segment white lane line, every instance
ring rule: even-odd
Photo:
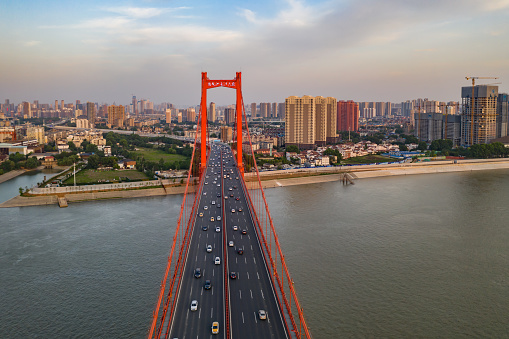
[[[215,270],[213,270],[213,276],[215,276]]]
[[[263,299],[266,299],[264,297],[263,290],[261,290],[261,294]]]
[[[212,286],[211,290],[212,296],[214,293],[214,288]]]
[[[237,265],[237,262],[238,264],[237,258],[238,260],[237,256],[235,259]]]
[[[248,235],[249,240],[250,239],[250,235]]]
[[[213,314],[213,308],[211,308],[211,316],[210,316],[212,320]]]
[[[249,280],[250,279],[249,272],[247,272],[247,276]]]
[[[199,320],[201,317],[201,309],[200,307],[199,314]]]
[[[203,289],[202,287],[200,295],[202,296],[203,294]]]
[[[250,290],[251,297],[253,300],[253,295],[252,290]]]
[[[193,289],[192,285],[191,288],[190,292],[189,297],[191,297]]]
[[[242,312],[242,319],[243,323],[245,323],[244,319],[244,315],[242,311],[241,314]]]
[[[239,290],[239,298],[242,299],[241,290]]]
[[[206,259],[207,255],[205,253],[204,257],[204,261],[206,261]]]
[[[258,321],[257,316],[256,312],[255,311],[254,314],[255,323],[257,323],[257,319]]]
[[[260,277],[258,271],[257,274],[258,280],[260,280]]]
[[[251,244],[251,249],[253,252],[253,246]]]
[[[247,257],[245,257],[245,264],[247,264]]]
[[[253,259],[256,266],[256,260],[253,256]]]
[[[197,263],[197,254],[195,260]]]

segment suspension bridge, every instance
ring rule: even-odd
[[[148,338],[204,338],[208,337],[235,338],[311,338],[274,226],[262,186],[251,143],[241,90],[241,73],[237,72],[234,80],[210,80],[205,71],[202,75],[202,86],[200,110],[192,157],[180,214],[149,330]],[[236,113],[233,143],[209,142],[207,126],[207,90],[217,87],[236,89]]]

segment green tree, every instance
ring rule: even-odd
[[[35,167],[39,166],[39,162],[35,156],[30,158],[25,162],[25,168],[30,169],[37,168]]]
[[[426,142],[422,141],[418,143],[418,145],[417,149],[423,151],[427,150],[427,146]]]
[[[89,144],[86,145],[85,152],[90,153],[96,153],[98,152],[98,148],[97,145],[89,143]]]
[[[76,152],[77,150],[77,148],[75,144],[73,143],[75,142],[70,141],[68,142],[69,148],[72,152]]]
[[[291,152],[300,153],[300,152],[299,148],[295,145],[290,145],[286,146],[286,152]]]
[[[94,154],[89,157],[88,160],[87,168],[92,169],[96,169],[98,168],[100,163],[100,157]]]

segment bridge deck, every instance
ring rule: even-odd
[[[206,172],[201,184],[203,188],[199,200],[197,213],[187,257],[174,315],[170,325],[169,338],[200,338],[213,337],[211,329],[213,321],[219,322],[219,337],[226,337],[225,327],[226,323],[225,316],[229,317],[231,338],[288,338],[288,334],[278,305],[253,221],[252,210],[249,206],[241,176],[238,171],[230,147],[215,143],[212,147],[208,161]],[[267,320],[259,320],[258,310],[266,310]],[[197,311],[191,311],[190,306],[193,299],[198,302]],[[201,278],[194,278],[195,268],[201,268]],[[211,280],[211,290],[204,289],[205,280]],[[236,272],[237,279],[226,278],[231,272]],[[220,257],[220,264],[216,265],[214,261],[216,257]],[[212,246],[212,251],[207,253],[207,245]],[[238,249],[243,249],[243,254],[239,254]],[[228,245],[231,240],[234,246]]]

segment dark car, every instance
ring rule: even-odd
[[[200,268],[196,268],[194,274],[195,278],[200,278],[201,276],[201,270]]]
[[[237,189],[237,186],[233,186],[234,189]]]
[[[242,212],[242,208],[238,208],[238,212]]]
[[[221,194],[219,193],[218,192],[216,196],[218,197],[221,197]]]
[[[234,194],[230,194],[230,197],[234,197]]]
[[[204,285],[204,289],[209,290],[207,289],[211,289],[211,282],[210,280],[206,280]]]
[[[208,230],[208,226],[204,225],[203,227],[202,225],[202,229],[203,231],[207,231]]]
[[[236,197],[236,200],[239,201],[241,199],[238,197]]]
[[[232,279],[236,279],[237,277],[236,272],[230,272],[230,278]]]
[[[237,252],[239,255],[243,255],[244,251],[243,249],[238,249]]]
[[[241,233],[245,235],[246,233],[247,235],[247,230],[245,229],[243,229]]]

